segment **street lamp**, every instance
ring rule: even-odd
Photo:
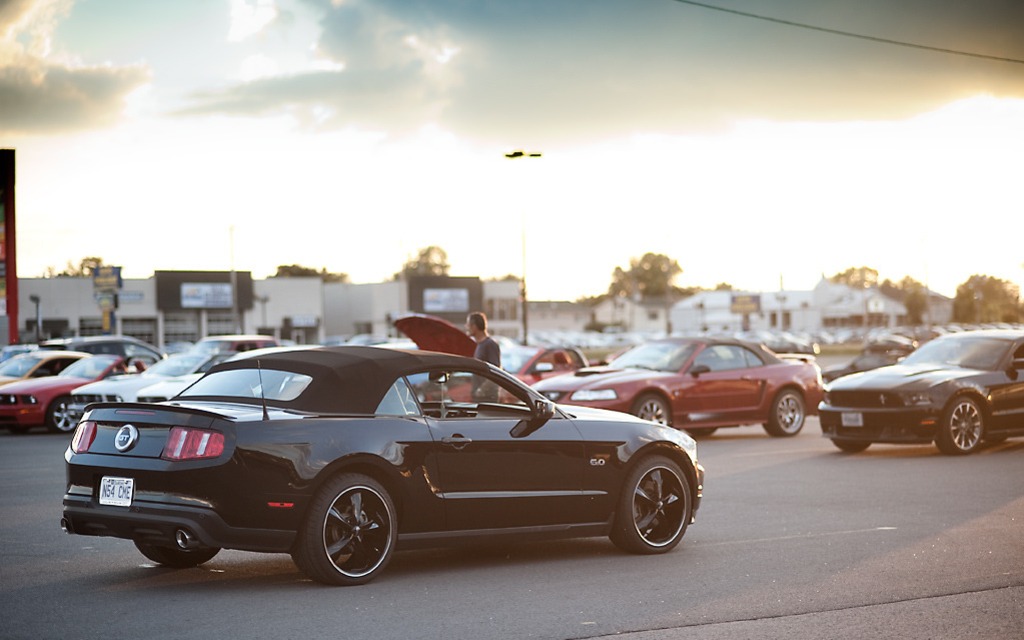
[[[521,287],[522,309],[523,344],[528,345],[528,308],[526,282],[526,217],[524,212],[522,219],[522,232],[521,236],[522,248],[522,272]],[[521,150],[518,150],[503,154],[507,159],[528,158],[539,158],[543,156],[540,152],[525,152]]]
[[[263,296],[255,296],[255,300],[261,304],[262,314],[262,328],[267,328],[267,316],[266,305],[270,298],[267,294]]]
[[[37,295],[33,294],[29,296],[30,301],[35,304],[35,340],[37,343],[41,341],[41,315],[40,306],[41,298]]]

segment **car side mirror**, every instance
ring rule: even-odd
[[[692,366],[689,372],[692,376],[697,377],[702,374],[711,372],[710,366],[703,364]]]
[[[439,384],[447,384],[449,381],[449,373],[445,371],[435,371],[429,373],[429,380],[434,383]]]
[[[555,412],[555,404],[549,400],[543,398],[538,400],[531,406],[531,418],[526,420],[519,421],[510,431],[510,435],[514,438],[520,438],[525,437],[537,431],[553,417]]]

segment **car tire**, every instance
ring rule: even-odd
[[[55,433],[69,433],[74,431],[77,425],[77,421],[72,416],[70,410],[70,406],[72,399],[70,395],[64,395],[56,398],[52,401],[47,409],[45,421],[45,425],[48,430]]]
[[[946,408],[935,439],[935,444],[942,453],[948,455],[965,455],[977,450],[981,444],[984,434],[984,414],[978,402],[967,396],[958,396]]]
[[[153,545],[135,542],[135,546],[146,558],[163,566],[182,569],[195,567],[208,561],[218,554],[221,549],[214,547],[209,547],[185,550],[169,546]]]
[[[791,437],[797,435],[804,425],[806,417],[805,403],[801,394],[793,389],[783,389],[775,398],[772,404],[768,422],[763,425],[765,430],[771,437]]]
[[[863,441],[851,440],[831,439],[832,444],[845,453],[859,453],[869,448],[872,443]]]
[[[343,586],[364,584],[376,577],[389,563],[397,542],[397,519],[394,504],[387,490],[373,478],[359,474],[342,474],[331,479],[315,494],[305,517],[292,551],[292,558],[298,568],[311,579],[326,584]]]
[[[696,439],[700,439],[709,437],[717,431],[717,427],[710,427],[708,428],[690,428],[686,430],[692,438]]]
[[[640,461],[626,476],[618,502],[615,519],[609,537],[616,546],[627,552],[641,554],[656,554],[668,552],[680,542],[690,521],[692,512],[692,491],[688,480],[676,463],[662,456],[649,456]]]
[[[642,419],[668,426],[672,425],[671,410],[667,401],[660,395],[652,393],[648,393],[639,397],[634,403],[631,410],[632,414]]]

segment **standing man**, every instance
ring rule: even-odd
[[[477,343],[474,354],[475,358],[488,362],[497,367],[501,367],[500,345],[488,334],[486,316],[481,312],[473,312],[467,317],[466,328],[468,335]]]

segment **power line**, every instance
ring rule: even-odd
[[[982,54],[925,45],[861,34],[801,23],[708,4],[689,0],[674,0],[675,2],[760,20],[842,36],[918,49],[970,57],[1013,63],[1024,64],[1024,59],[1020,59]]]

